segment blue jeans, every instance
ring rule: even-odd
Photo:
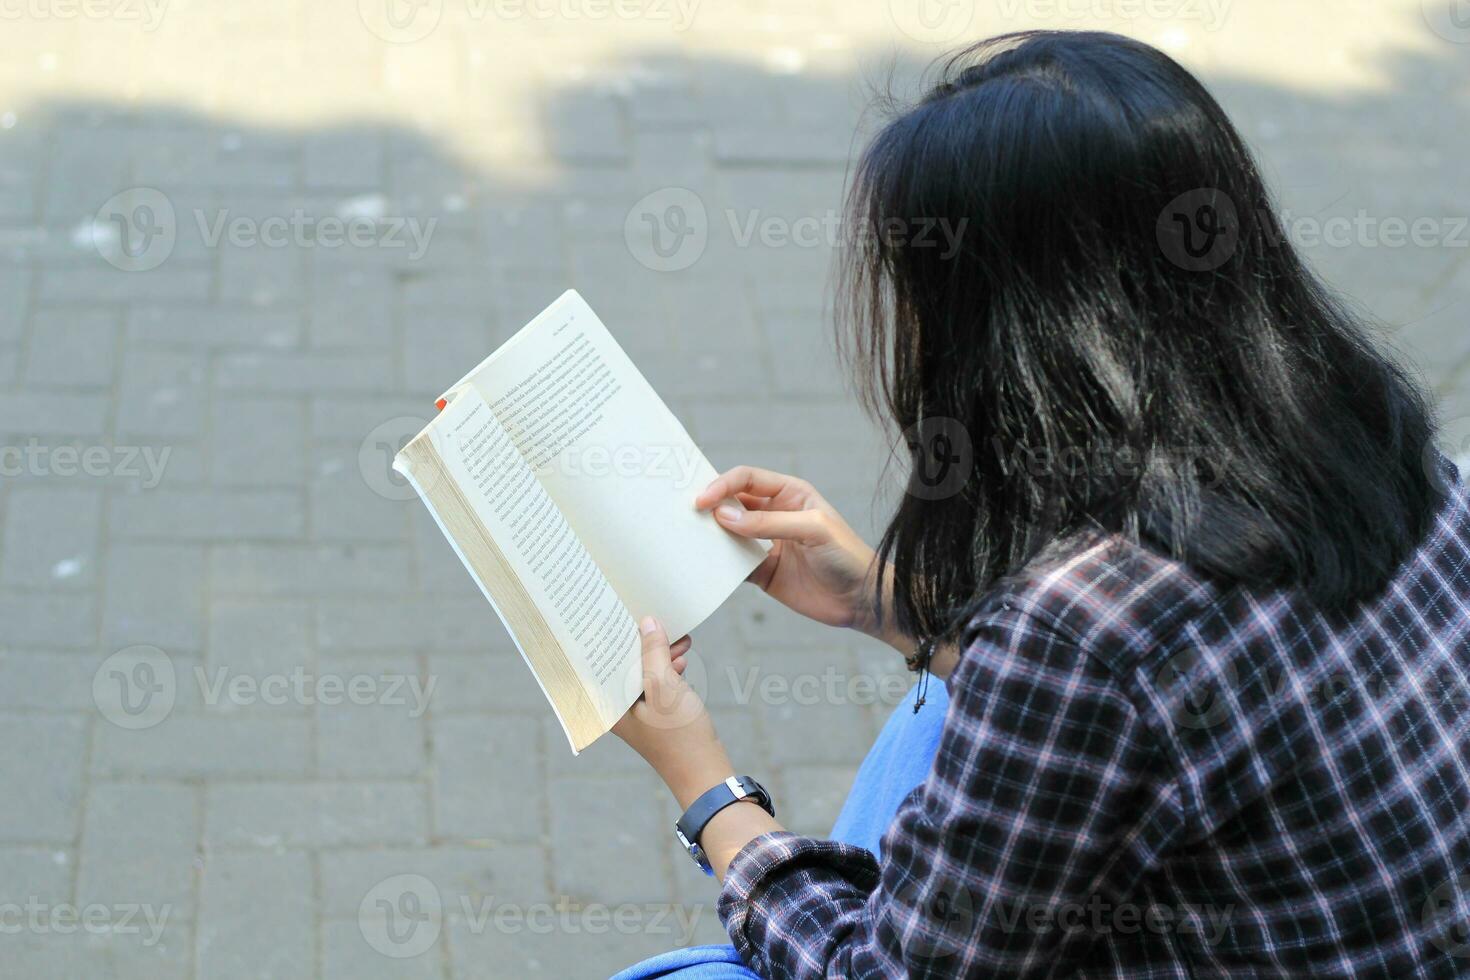
[[[864,761],[829,837],[860,846],[879,855],[881,838],[904,800],[929,774],[937,750],[947,708],[947,690],[942,683],[931,683],[924,708],[915,714],[912,707],[912,695],[896,706]],[[759,976],[746,968],[732,945],[700,945],[672,951],[638,963],[617,974],[612,980],[760,980]]]

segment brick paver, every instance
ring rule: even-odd
[[[1386,337],[1427,376],[1461,452],[1470,447],[1470,204],[1465,187],[1470,37],[1444,2],[1218,3],[1123,5],[959,0],[918,17],[919,0],[693,0],[602,5],[383,1],[13,5],[0,35],[0,726],[0,902],[23,911],[26,927],[0,936],[0,973],[30,977],[593,977],[680,942],[717,940],[712,888],[672,846],[673,803],[614,739],[574,760],[506,636],[417,502],[386,469],[391,452],[430,415],[432,397],[568,285],[581,289],[718,465],[751,461],[808,475],[868,533],[880,522],[882,443],[845,392],[824,319],[831,222],[866,96],[863,81],[904,80],[948,42],[1034,25],[1111,27],[1164,45],[1206,75],[1265,159],[1293,236],[1328,278],[1382,318]],[[742,592],[697,635],[697,673],[739,767],[769,781],[791,826],[816,833],[828,827],[861,756],[905,682],[893,654],[810,624]]]

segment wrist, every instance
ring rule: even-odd
[[[687,810],[702,794],[736,773],[722,746],[716,746],[712,750],[671,760],[657,771],[682,811]]]
[[[676,835],[681,845],[707,874],[716,874],[722,879],[731,860],[749,840],[768,830],[780,828],[773,820],[774,805],[766,789],[752,777],[732,775],[701,794],[685,811],[676,824]],[[739,803],[749,803],[753,806],[743,807]]]
[[[873,580],[874,571],[870,571],[855,604],[855,611],[849,626],[869,637],[892,647],[905,655],[912,651],[914,640],[897,627],[892,598],[893,569],[891,565],[885,565],[883,570],[884,580],[881,593]],[[877,561],[875,554],[869,568],[876,571]]]

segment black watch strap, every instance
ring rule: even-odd
[[[774,807],[768,792],[751,776],[732,776],[704,793],[693,802],[676,824],[675,833],[680,843],[708,876],[714,873],[699,842],[701,834],[710,820],[725,807],[742,800],[749,800],[759,805],[769,814],[774,816]]]

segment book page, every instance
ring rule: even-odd
[[[593,695],[606,728],[616,721],[642,690],[641,647],[636,624],[616,592],[478,392],[469,389],[454,400],[426,431],[451,481],[458,487],[552,632],[588,692]]]
[[[681,425],[580,296],[570,290],[472,373],[468,383],[488,402],[546,490],[634,618],[657,615],[676,638],[707,618],[764,557],[765,546],[730,534],[693,506],[694,495],[718,475]]]

